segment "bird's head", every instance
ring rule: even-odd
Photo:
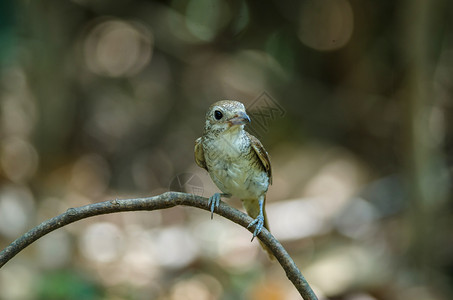
[[[223,100],[215,103],[211,105],[207,112],[206,116],[205,131],[208,132],[220,133],[232,129],[243,128],[245,124],[250,123],[250,119],[246,112],[245,107],[241,102],[229,100]]]

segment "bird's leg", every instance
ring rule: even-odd
[[[256,227],[253,234],[251,241],[260,233],[264,225],[264,215],[263,211],[264,201],[264,196],[263,196],[259,198],[259,211],[260,209],[259,215],[246,227],[248,228],[256,224]]]
[[[213,219],[213,217],[214,209],[218,207],[220,203],[221,197],[231,197],[231,195],[227,193],[215,193],[214,195],[210,197],[208,203],[208,207],[210,207],[211,213],[211,219]]]

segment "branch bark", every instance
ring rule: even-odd
[[[98,215],[120,212],[131,211],[149,211],[168,208],[179,205],[196,207],[201,209],[208,210],[207,202],[206,198],[190,194],[174,192],[166,192],[166,193],[152,197],[118,200],[113,200],[91,204],[75,208],[69,208],[66,212],[46,221],[35,227],[13,242],[0,252],[0,268],[21,251],[35,241],[48,233],[64,226],[82,219]],[[292,259],[284,248],[270,232],[263,228],[258,237],[272,252],[285,271],[288,278],[294,285],[297,289],[302,297],[307,300],[317,300],[316,296],[306,280],[301,273]],[[216,213],[246,228],[252,220],[249,216],[244,213],[221,202],[219,207],[216,209]],[[253,232],[251,227],[248,231]]]

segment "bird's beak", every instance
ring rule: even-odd
[[[233,117],[228,120],[228,123],[231,125],[243,125],[251,122],[251,121],[248,115],[244,112],[240,112],[236,114]]]

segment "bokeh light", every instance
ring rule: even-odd
[[[122,249],[124,248],[124,237],[122,232],[115,224],[104,222],[102,223],[96,223],[88,227],[82,237],[80,244],[80,248],[85,257],[93,261],[104,263],[111,262],[118,259],[122,253]]]
[[[191,33],[202,41],[210,41],[215,38],[218,33],[227,25],[231,16],[229,9],[228,2],[220,0],[206,0],[196,1],[192,0],[187,3],[185,15],[186,17],[186,26]]]
[[[156,260],[159,265],[166,267],[174,268],[186,266],[188,264],[198,255],[198,246],[190,236],[185,229],[174,227],[161,230],[157,230],[150,232],[153,241],[156,241],[154,248],[154,255],[156,256]]]
[[[1,234],[10,238],[14,238],[23,233],[28,226],[33,223],[30,217],[33,213],[35,208],[34,198],[31,192],[27,187],[18,185],[3,185],[0,190],[0,230]]]
[[[326,0],[322,1],[311,0],[303,2],[300,17],[299,38],[305,45],[316,50],[324,51],[335,50],[340,48],[346,45],[352,36],[354,28],[354,17],[352,8],[348,0]]]
[[[101,18],[98,20],[94,21],[94,25],[89,31],[84,40],[84,55],[87,66],[92,72],[101,75],[114,77],[129,76],[136,74],[144,68],[150,61],[153,49],[153,37],[150,31],[140,24],[127,22],[120,20]]]
[[[19,138],[10,138],[2,140],[0,151],[0,163],[7,177],[14,182],[22,182],[32,177],[36,172],[38,165],[38,155],[33,145],[27,141]]]

